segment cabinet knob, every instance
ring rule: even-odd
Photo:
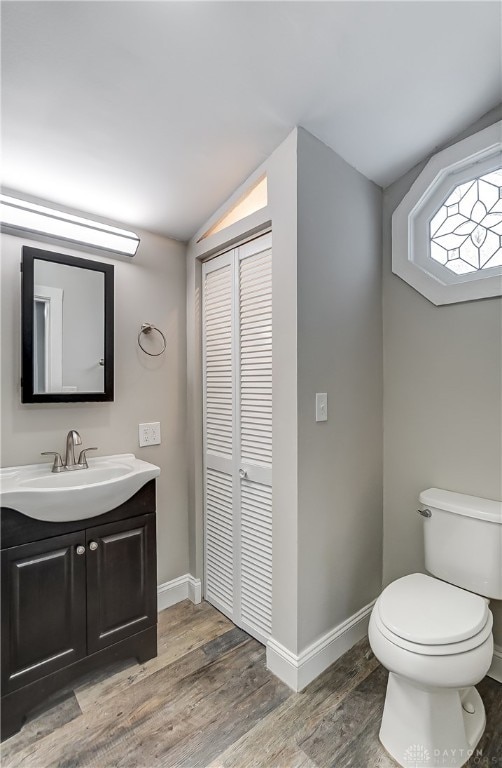
[[[90,550],[93,551],[97,550],[98,548],[98,543],[94,541],[91,541],[89,545]]]
[[[83,555],[85,552],[85,547],[81,545],[79,545],[76,547],[76,551],[77,555]]]

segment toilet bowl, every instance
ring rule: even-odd
[[[369,624],[369,640],[375,656],[390,672],[379,739],[391,756],[402,766],[417,768],[437,766],[460,768],[472,754],[485,728],[485,715],[482,701],[474,686],[484,677],[490,666],[493,654],[492,615],[485,598],[424,574],[413,574],[395,581],[386,588],[375,603]]]
[[[397,763],[406,768],[459,768],[467,762],[484,732],[485,714],[481,698],[474,687],[489,670],[493,656],[492,615],[489,609],[489,599],[502,600],[502,502],[430,487],[419,495],[426,570],[432,575],[414,574],[399,579],[386,587],[375,603],[370,620],[369,640],[376,657],[390,671],[380,733],[381,742]]]

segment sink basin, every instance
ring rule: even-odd
[[[100,515],[113,509],[126,501],[151,479],[159,476],[161,468],[138,459],[132,454],[116,455],[89,459],[89,469],[51,473],[52,463],[28,465],[0,469],[0,506],[12,508],[34,519],[53,522],[80,520]]]

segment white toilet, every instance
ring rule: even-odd
[[[475,749],[484,730],[486,721],[482,700],[474,687],[487,673],[493,658],[492,616],[487,598],[502,599],[502,503],[432,488],[420,494],[424,525],[425,567],[434,577],[418,573],[406,576],[390,584],[376,601],[370,620],[369,639],[374,655],[390,672],[380,733],[381,743],[397,763],[408,768],[459,767],[465,764]]]

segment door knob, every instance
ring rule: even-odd
[[[243,469],[240,469],[239,472],[240,478],[243,479],[247,479],[248,475],[247,471]]]
[[[94,551],[98,549],[98,543],[94,541],[91,541],[89,545],[90,550]]]
[[[76,547],[76,551],[77,555],[83,555],[85,552],[85,547],[81,545],[79,545]]]

